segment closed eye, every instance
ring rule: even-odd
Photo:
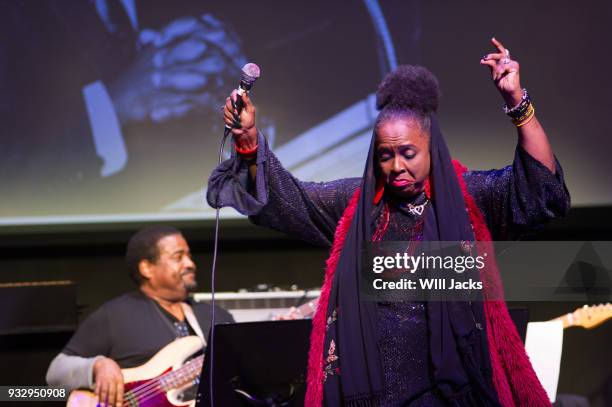
[[[392,154],[388,151],[384,150],[378,152],[378,157],[379,161],[383,162],[389,160],[391,157],[392,159]]]
[[[411,159],[415,157],[416,153],[412,146],[408,146],[401,149],[401,152],[404,157],[408,159]]]

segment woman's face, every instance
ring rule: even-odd
[[[376,137],[376,159],[379,166],[380,174],[384,179],[386,190],[398,196],[408,198],[414,196],[422,191],[430,171],[429,134],[422,129],[418,121],[408,118],[396,118],[384,121],[378,125]]]

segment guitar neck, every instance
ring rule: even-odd
[[[168,391],[182,387],[188,384],[194,380],[199,376],[202,369],[204,358],[204,354],[198,357],[193,359],[186,363],[180,368],[166,374],[160,378],[160,386],[164,391]]]
[[[296,311],[301,317],[306,318],[311,316],[315,313],[318,303],[319,298],[316,298],[312,300],[298,307],[297,307]]]
[[[563,327],[563,329],[569,328],[569,327],[573,326],[572,315],[573,314],[569,313],[567,314],[553,319],[554,321],[558,320],[562,321]]]
[[[564,329],[569,327],[580,326],[587,329],[591,329],[600,325],[612,317],[612,304],[608,303],[606,304],[602,304],[589,306],[587,305],[577,309],[573,312],[561,316],[554,319],[562,321]]]

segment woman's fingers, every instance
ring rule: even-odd
[[[230,97],[226,98],[226,103],[224,107],[223,106],[224,114],[225,115],[229,115],[235,119],[235,120],[240,121],[240,119],[236,112],[234,101],[233,101]]]
[[[519,69],[519,65],[518,62],[514,61],[510,61],[509,63],[501,65],[501,70],[500,70],[498,78],[501,79],[507,75],[511,73],[518,73]]]
[[[227,110],[224,110],[224,121],[227,125],[235,120],[235,118],[232,114],[232,113]]]
[[[241,128],[242,124],[239,118],[238,118],[226,109],[224,109],[224,115],[223,119],[225,124],[231,127]]]
[[[506,54],[504,53],[489,53],[491,54],[486,54],[483,58],[483,60],[491,60],[498,61],[504,58],[506,58]]]
[[[519,68],[519,64],[515,61],[511,61],[506,64],[498,63],[494,61],[481,61],[481,65],[486,65],[490,67],[493,81],[497,82],[498,81],[508,74],[514,72],[518,72]]]
[[[491,40],[492,44],[498,49],[500,53],[506,54],[506,49],[500,41],[493,37]]]
[[[491,38],[491,42],[498,52],[492,52],[487,54],[480,60],[480,64],[488,66],[490,69],[492,79],[495,85],[508,105],[515,105],[517,100],[520,101],[522,94],[522,89],[520,84],[519,71],[519,65],[517,61],[512,60],[508,49],[499,41],[495,38]]]
[[[497,61],[490,59],[486,59],[484,58],[480,60],[480,64],[488,66],[490,68],[492,76],[494,76],[496,67],[498,66]]]
[[[498,52],[489,53],[484,56],[481,61],[481,64],[487,65],[493,68],[497,64],[506,65],[511,62],[509,50],[505,48],[501,42],[494,38],[491,39],[492,44],[496,47]],[[484,60],[487,63],[483,63]]]
[[[481,65],[484,65],[489,66],[490,70],[491,68],[491,73],[493,81],[498,81],[505,69],[503,64],[498,63],[498,61],[490,59],[488,60],[482,59],[480,62]]]
[[[223,118],[225,125],[231,128],[232,133],[236,136],[240,136],[240,135],[244,134],[244,130],[242,130],[242,125],[239,119],[237,119],[235,114],[233,113],[234,111],[233,107],[226,104],[223,110],[224,115]]]
[[[242,134],[242,124],[232,118],[224,118],[224,121],[225,125],[233,130],[240,130],[240,132],[234,132],[234,134]]]
[[[497,61],[489,59],[483,59],[485,58],[481,59],[480,64],[483,65],[490,66],[488,67],[494,68],[498,65],[497,62]]]
[[[236,114],[235,115],[235,110],[231,104],[231,101],[229,104],[229,107],[227,103],[226,104],[223,108],[224,117],[226,117],[236,119],[238,118]]]
[[[253,104],[247,92],[244,92],[242,96],[242,99],[244,104],[244,108],[247,112],[252,113],[253,113],[255,109]]]
[[[238,96],[238,92],[235,88],[230,95],[232,105],[234,109],[235,110],[237,98]]]
[[[486,54],[481,60],[479,64],[489,66],[491,69],[492,76],[494,81],[498,80],[502,77],[508,72],[517,71],[518,69],[518,63],[514,61],[509,58],[509,54],[505,48],[503,52]]]
[[[511,60],[506,64],[502,64],[503,70],[505,72],[514,72],[519,70],[519,64],[517,61]]]
[[[255,122],[255,113],[256,109],[248,95],[245,93],[239,96],[237,90],[234,90],[228,98],[226,98],[226,102],[223,108],[223,120],[226,126],[230,128],[233,135],[239,138],[245,135],[253,137],[252,132]],[[238,97],[240,97],[243,107],[239,115],[236,109],[236,102]]]

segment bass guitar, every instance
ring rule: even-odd
[[[194,385],[198,382],[204,359],[204,354],[185,362],[188,358],[202,349],[204,342],[197,336],[187,336],[176,340],[167,345],[152,357],[147,363],[135,368],[122,369],[124,381],[124,407],[195,407],[195,400],[181,401],[180,396],[182,391]],[[96,407],[99,401],[94,392],[86,390],[74,390],[70,395],[67,403],[67,407]]]

